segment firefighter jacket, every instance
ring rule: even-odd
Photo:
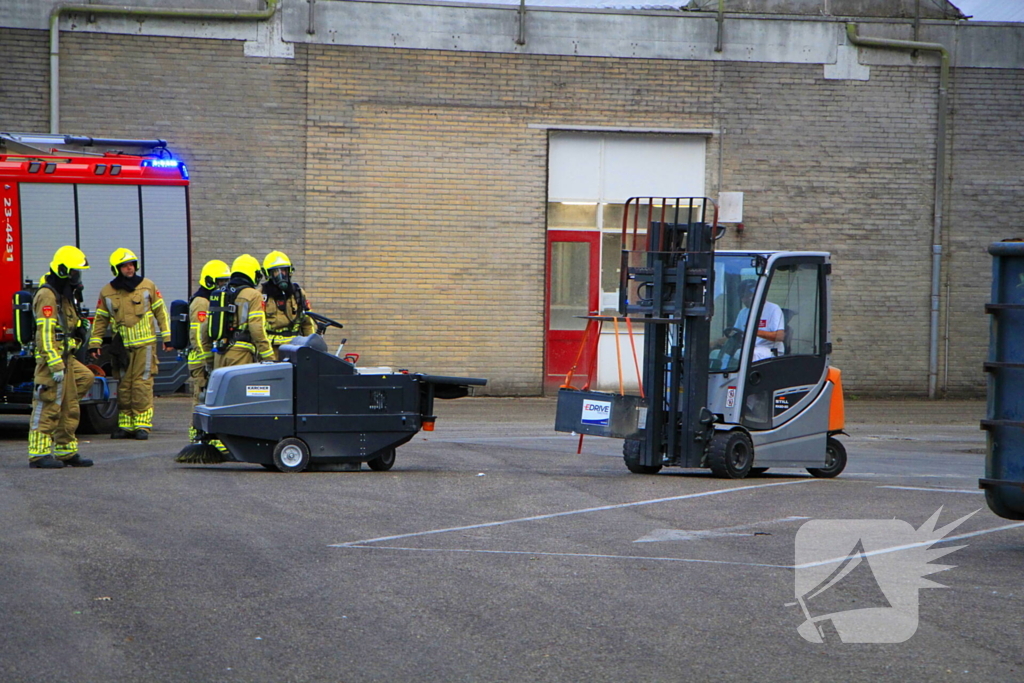
[[[265,283],[262,290],[265,310],[267,335],[272,345],[279,346],[298,336],[308,336],[315,331],[314,321],[304,313],[310,309],[303,293],[298,284],[292,283],[291,292],[285,292],[271,283]]]
[[[236,347],[247,349],[261,360],[273,360],[274,354],[272,347],[265,330],[266,320],[263,308],[263,301],[260,291],[252,287],[246,286],[239,290],[234,301],[235,307],[235,325],[236,331],[233,338],[228,340]]]
[[[35,339],[36,343],[35,354],[37,362],[37,375],[44,364],[49,370],[50,374],[68,369],[66,363],[79,347],[79,333],[83,342],[86,336],[87,324],[79,315],[74,301],[65,296],[60,296],[50,287],[44,286],[39,288],[34,296],[32,305],[36,324]],[[42,383],[43,378],[36,376],[36,383]]]
[[[190,370],[206,366],[212,366],[212,343],[208,334],[208,321],[210,304],[208,290],[205,296],[198,292],[189,303],[189,317],[190,321],[188,363]]]
[[[158,336],[165,342],[170,342],[170,327],[167,309],[160,293],[155,284],[147,278],[142,278],[140,283],[131,291],[115,288],[110,282],[101,290],[95,313],[93,330],[89,342],[90,348],[99,348],[108,326],[112,326],[114,333],[121,336],[126,348],[136,348],[156,343]]]

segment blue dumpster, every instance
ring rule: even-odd
[[[986,305],[986,312],[991,316],[989,360],[983,367],[988,375],[987,412],[981,426],[987,433],[986,477],[978,482],[985,491],[987,504],[994,513],[1007,519],[1024,520],[1024,240],[1009,240],[991,244],[988,250],[993,257],[992,302]]]

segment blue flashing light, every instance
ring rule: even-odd
[[[186,165],[182,162],[175,159],[147,159],[142,161],[141,165],[142,167],[165,168],[175,168],[179,170],[183,179],[188,179],[188,173]]]

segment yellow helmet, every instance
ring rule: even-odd
[[[51,271],[59,277],[66,278],[70,276],[72,271],[90,269],[86,256],[81,250],[74,246],[67,245],[59,248],[55,253],[50,265]]]
[[[285,267],[290,269],[294,273],[294,268],[286,254],[280,251],[272,251],[264,258],[263,265],[264,274],[269,276],[270,269]]]
[[[216,288],[218,284],[217,280],[226,280],[230,278],[231,271],[227,263],[223,261],[214,259],[206,263],[202,269],[199,282],[202,287],[211,290]]]
[[[235,259],[231,266],[231,275],[238,273],[248,277],[254,284],[258,284],[261,278],[261,269],[259,261],[254,257],[248,254],[243,254]]]
[[[287,289],[290,282],[290,276],[295,270],[286,254],[280,251],[272,251],[265,258],[263,262],[263,273],[267,280],[272,282],[277,286],[283,289]],[[272,271],[278,271],[276,274]]]
[[[133,261],[136,263],[136,272],[140,270],[137,257],[131,250],[124,248],[118,248],[110,255],[110,265],[112,273],[115,277],[119,275],[119,270],[120,266]]]

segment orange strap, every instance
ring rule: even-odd
[[[645,398],[642,374],[639,366],[638,357],[635,344],[635,338],[633,333],[633,329],[630,317],[625,318],[635,366],[638,385],[641,398]]]
[[[620,396],[625,396],[622,364],[619,334],[618,317],[613,318],[616,352],[617,367],[619,384]]]
[[[603,321],[598,320],[594,321],[592,320],[588,322],[596,322],[596,333],[593,339],[588,372],[587,380],[583,388],[584,392],[589,389],[596,376],[598,356],[598,348],[601,332],[603,328]]]

